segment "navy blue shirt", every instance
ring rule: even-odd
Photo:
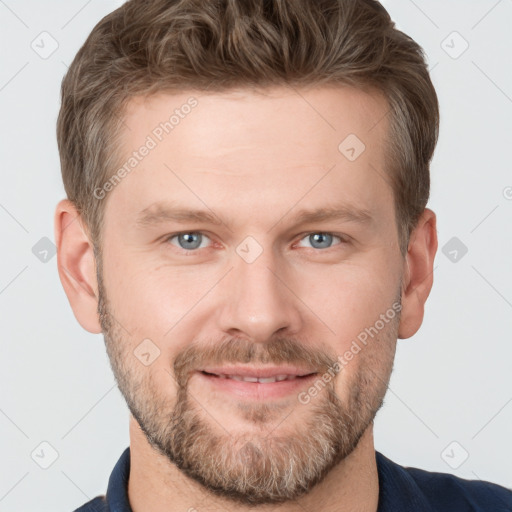
[[[377,512],[512,512],[512,490],[486,481],[463,479],[446,473],[430,472],[416,468],[400,466],[376,451],[376,458],[379,482],[379,500]],[[132,512],[128,499],[127,487],[130,470],[130,448],[127,447],[113,469],[109,480],[106,496],[98,496],[73,512]]]

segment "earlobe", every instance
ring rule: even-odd
[[[402,293],[402,306],[398,337],[404,339],[411,337],[417,332],[423,321],[425,303],[430,293],[433,283],[433,264],[438,245],[435,213],[431,210],[426,208],[420,218],[416,227],[411,234],[408,250],[404,264],[405,266]]]
[[[92,333],[98,333],[102,332],[97,311],[98,301],[98,292],[95,257],[92,243],[83,225],[83,221],[72,202],[68,200],[62,200],[58,204],[56,209],[54,223],[57,252],[57,264],[60,279],[75,316],[77,320],[83,328]]]

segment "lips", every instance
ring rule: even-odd
[[[299,379],[317,373],[313,370],[302,369],[295,367],[259,367],[261,368],[237,366],[238,367],[231,367],[205,368],[200,371],[204,374],[222,379],[230,379],[238,381],[254,383],[272,383]]]
[[[207,367],[200,369],[195,372],[203,384],[216,393],[227,394],[243,400],[260,401],[283,399],[297,394],[303,388],[309,385],[318,373],[313,369],[288,365],[278,366],[257,367],[244,365],[226,365],[221,367]]]
[[[223,379],[229,379],[246,382],[250,382],[257,383],[255,382],[264,383],[270,383],[279,382],[287,380],[294,380],[302,377],[301,376],[293,375],[280,375],[269,377],[243,376],[241,375],[209,374]],[[208,372],[203,373],[208,374]]]

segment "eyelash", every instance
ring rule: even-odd
[[[299,240],[299,242],[303,240],[311,235],[317,234],[330,235],[340,240],[339,243],[327,248],[323,249],[317,249],[310,247],[308,248],[318,252],[327,252],[333,249],[337,246],[347,245],[349,241],[347,237],[343,235],[330,232],[318,231],[304,233]],[[206,233],[199,231],[181,231],[183,232],[174,233],[169,235],[164,238],[164,243],[170,244],[170,241],[176,237],[186,234],[200,234],[206,237],[211,240]],[[190,250],[186,250],[179,247],[171,243],[180,255],[181,254],[188,256],[196,254],[202,249],[207,249],[205,248],[201,248]]]

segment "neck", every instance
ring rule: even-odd
[[[212,494],[198,483],[186,476],[164,456],[152,448],[133,416],[130,416],[130,472],[128,488],[128,496],[133,512],[142,512],[148,510],[155,512],[172,512],[185,510],[207,512],[235,509],[240,512],[253,512],[256,507],[261,512],[274,511],[285,512],[320,509],[324,512],[376,512],[378,505],[379,484],[373,439],[373,423],[368,427],[354,451],[329,472],[325,479],[307,494],[292,502],[275,505],[245,507]]]

